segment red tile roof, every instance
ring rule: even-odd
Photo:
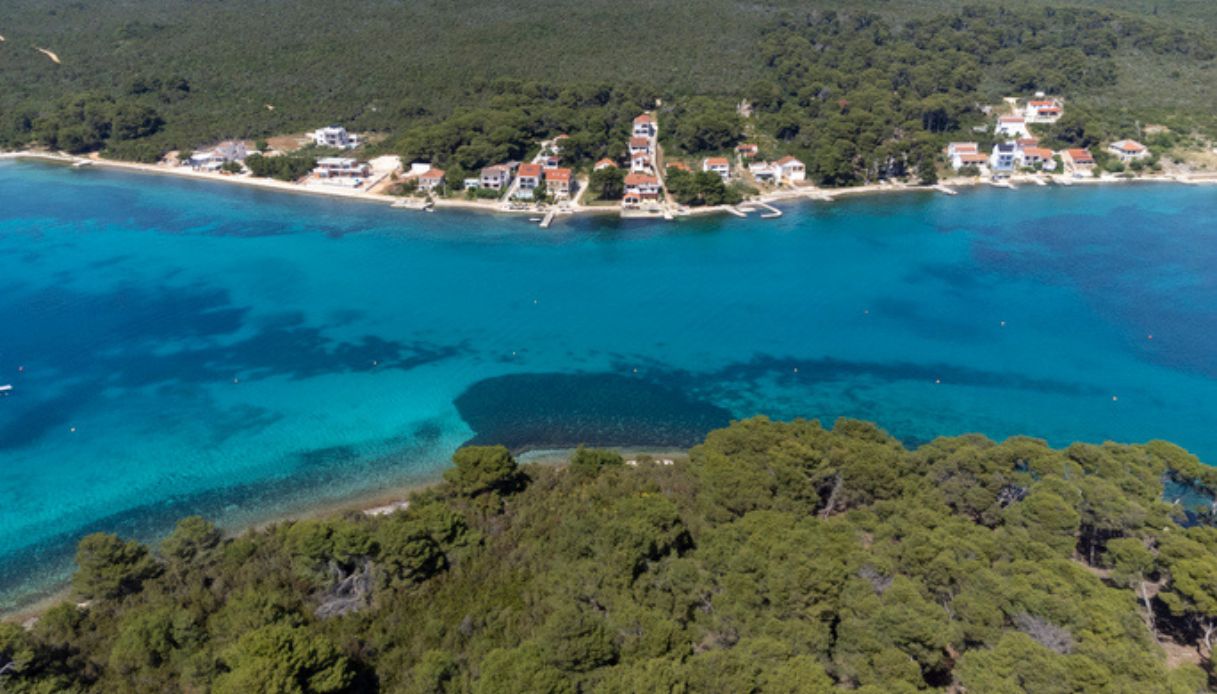
[[[687,172],[692,172],[691,168],[686,164],[682,162],[672,162],[667,165],[667,168],[671,169],[675,169]]]
[[[988,158],[986,155],[979,153],[961,153],[959,157],[961,163],[983,163],[987,162]]]
[[[1030,157],[1039,158],[1047,160],[1052,158],[1053,154],[1052,150],[1046,148],[1036,147],[1025,147],[1023,151],[1025,156]]]
[[[549,170],[545,174],[545,178],[548,182],[549,180],[569,182],[572,175],[572,170],[568,168],[557,168]]]
[[[625,186],[636,186],[649,184],[654,185],[658,185],[658,178],[652,175],[642,173],[634,172],[626,175],[624,181]]]
[[[780,166],[784,166],[788,164],[794,163],[802,165],[802,162],[796,158],[790,155],[787,155],[778,160],[777,160],[776,164]]]
[[[1122,140],[1112,144],[1125,153],[1135,154],[1146,150],[1145,146],[1136,141],[1128,140]]]
[[[649,138],[640,136],[630,137],[629,146],[632,148],[639,147],[650,148],[650,142]]]
[[[1020,116],[999,116],[999,122],[1006,122],[1010,123],[1021,122],[1025,122],[1025,118]]]
[[[442,179],[446,175],[444,171],[435,167],[431,167],[428,171],[420,175],[419,179]]]
[[[725,166],[729,167],[730,163],[728,159],[724,157],[710,157],[705,159],[704,163],[706,166],[717,167]]]
[[[636,124],[652,123],[653,121],[652,117],[648,114],[644,113],[636,117],[633,122]]]
[[[595,163],[595,168],[603,168],[608,167],[617,168],[618,166],[615,161],[609,158],[603,158]]]
[[[519,166],[518,173],[519,177],[539,177],[542,172],[542,168],[540,164],[530,163],[524,163]]]
[[[1094,160],[1091,154],[1087,149],[1077,148],[1072,148],[1067,150],[1069,157],[1076,163],[1093,163]]]

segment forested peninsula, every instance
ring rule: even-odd
[[[463,447],[440,485],[415,493],[405,511],[283,523],[228,539],[201,517],[187,518],[155,549],[102,533],[82,539],[72,601],[49,610],[28,627],[0,624],[0,689],[13,692],[117,691],[312,692],[825,692],[842,688],[860,692],[1122,692],[1188,694],[1207,690],[1217,614],[1217,535],[1211,509],[1217,473],[1171,443],[1074,445],[1058,450],[1030,437],[996,443],[977,435],[939,439],[911,450],[872,424],[855,420],[777,422],[757,417],[711,433],[682,460],[624,459],[611,451],[579,449],[564,466],[519,465],[503,447]]]
[[[836,3],[745,3],[711,0],[657,12],[629,4],[601,10],[579,24],[588,8],[572,2],[538,8],[474,2],[467,22],[454,22],[446,5],[367,2],[331,17],[326,4],[310,0],[278,14],[271,3],[156,3],[52,5],[16,0],[0,57],[0,148],[40,147],[149,163],[231,137],[259,141],[337,122],[370,135],[361,156],[395,155],[442,169],[452,188],[484,167],[535,155],[538,142],[564,134],[563,165],[586,173],[598,159],[623,159],[633,117],[658,105],[661,144],[670,159],[731,153],[738,143],[755,143],[762,156],[794,155],[807,164],[807,181],[826,186],[849,186],[890,179],[934,180],[947,141],[980,137],[982,151],[993,144],[991,109],[1003,99],[1045,92],[1068,100],[1067,114],[1044,133],[1044,147],[1085,148],[1130,136],[1203,170],[1217,131],[1215,16],[1184,2],[1155,3],[1151,13],[1135,2],[993,5],[865,0],[839,9]],[[326,152],[304,152],[298,162],[275,162],[296,175]],[[26,45],[56,47],[55,61]]]

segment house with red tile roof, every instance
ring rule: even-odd
[[[1087,149],[1081,148],[1070,148],[1061,152],[1062,159],[1066,166],[1076,172],[1089,171],[1094,167],[1095,161],[1092,155]]]
[[[725,157],[710,157],[703,160],[702,167],[702,172],[712,172],[718,174],[724,181],[730,179],[730,161]]]
[[[1024,110],[1025,117],[1028,122],[1035,123],[1052,123],[1059,119],[1063,114],[1063,107],[1059,100],[1055,98],[1036,98],[1038,99],[1029,100]]]
[[[654,175],[643,173],[631,172],[625,176],[624,183],[625,194],[634,194],[645,200],[649,199],[653,200],[657,200],[661,189],[658,178]]]
[[[792,156],[788,155],[776,161],[774,165],[781,173],[781,178],[786,181],[790,182],[797,181],[804,181],[806,177],[806,169],[804,163]]]
[[[432,191],[443,186],[445,174],[443,170],[433,167],[418,177],[418,186],[420,190]]]
[[[558,168],[546,170],[544,174],[546,189],[550,194],[559,197],[564,197],[569,196],[573,188],[573,174],[571,169],[559,167]]]
[[[527,199],[532,197],[532,190],[540,186],[542,182],[543,170],[542,165],[535,163],[524,163],[519,166],[517,173],[518,183],[517,193],[519,196]]]
[[[1030,133],[1027,128],[1026,119],[1021,116],[1001,116],[998,119],[995,131],[996,135],[1014,138],[1023,137],[1030,137]]]
[[[651,138],[657,137],[657,124],[651,115],[645,113],[636,117],[633,122],[633,128],[632,132],[633,136]]]
[[[685,172],[691,173],[692,171],[691,167],[682,162],[676,161],[667,164],[667,169],[673,169]]]
[[[1045,169],[1050,170],[1055,169],[1055,164],[1052,150],[1036,146],[1020,147],[1018,158],[1021,166],[1026,167],[1034,167],[1038,165]]]
[[[603,158],[595,163],[593,169],[596,171],[608,168],[619,168],[616,162],[609,158]]]
[[[639,136],[632,136],[629,141],[629,151],[631,155],[641,152],[650,154],[652,146],[652,141],[650,138]]]
[[[1109,145],[1108,151],[1115,155],[1122,162],[1127,163],[1150,156],[1149,150],[1142,144],[1136,141],[1126,139],[1114,142]]]
[[[649,154],[645,152],[636,152],[631,157],[631,171],[636,172],[646,172],[650,170],[651,166],[651,159]]]
[[[759,149],[757,145],[752,143],[743,143],[736,146],[736,153],[740,156],[746,159],[755,157],[758,155]]]
[[[512,178],[512,170],[510,166],[503,164],[484,167],[481,171],[479,181],[480,187],[496,190],[501,190],[510,185]]]

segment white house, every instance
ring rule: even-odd
[[[540,164],[532,163],[524,163],[519,166],[517,173],[518,183],[516,196],[530,200],[533,195],[533,190],[542,184],[543,169]]]
[[[989,166],[995,172],[1009,172],[1014,169],[1017,156],[1017,146],[1013,143],[1008,142],[996,144],[993,149],[989,161]]]
[[[630,170],[633,172],[646,172],[650,170],[651,166],[651,160],[649,154],[645,152],[639,152],[631,155],[631,163]]]
[[[603,158],[595,163],[593,170],[597,171],[609,168],[619,168],[616,162],[609,158]]]
[[[1033,168],[1038,165],[1043,169],[1051,171],[1056,168],[1052,150],[1036,146],[1027,146],[1019,148],[1016,159],[1016,163],[1020,166],[1024,167]]]
[[[558,167],[560,168],[551,169],[544,171],[544,178],[547,192],[557,197],[568,197],[573,188],[573,172],[570,168]]]
[[[633,136],[651,138],[657,137],[657,124],[652,116],[644,113],[636,117],[633,122],[633,128],[632,132]]]
[[[350,133],[343,127],[339,125],[332,125],[316,130],[313,134],[314,141],[317,146],[344,149],[353,149],[361,144],[359,136]]]
[[[433,167],[429,170],[418,177],[418,186],[420,190],[431,191],[443,186],[445,174],[443,170]]]
[[[778,160],[774,164],[781,173],[781,179],[787,182],[804,181],[806,177],[806,171],[804,163],[792,156],[787,155]]]
[[[995,131],[997,135],[1012,138],[1029,137],[1030,133],[1026,124],[1026,119],[1021,116],[1001,116],[998,119]]]
[[[226,141],[209,150],[196,151],[189,159],[189,165],[196,170],[211,171],[219,170],[226,162],[242,162],[246,157],[248,152],[244,143],[240,141]]]
[[[774,166],[766,162],[758,162],[749,165],[749,171],[757,182],[761,183],[776,184],[780,176],[780,171]]]
[[[510,185],[512,178],[511,167],[504,165],[494,165],[482,168],[479,181],[480,187],[496,190],[501,190]]]
[[[1033,123],[1052,123],[1058,120],[1063,114],[1063,108],[1059,100],[1055,98],[1036,98],[1028,101],[1024,111],[1026,121]]]
[[[712,172],[717,174],[725,181],[730,178],[730,161],[724,157],[710,157],[703,160],[702,169],[703,172]]]
[[[639,136],[632,136],[629,141],[629,153],[632,155],[640,152],[650,154],[652,145],[650,138]]]
[[[358,162],[355,158],[335,157],[325,157],[317,160],[317,165],[313,172],[320,178],[326,179],[339,178],[360,178],[368,176],[371,168],[366,164]]]
[[[967,165],[975,163],[973,157],[969,157],[970,161],[966,163],[963,161],[965,155],[979,155],[979,150],[977,142],[953,142],[948,144],[946,151],[946,155],[953,169],[957,170]],[[981,154],[981,161],[986,160]]]
[[[1150,156],[1149,150],[1142,144],[1136,141],[1126,139],[1111,143],[1107,149],[1118,158],[1122,162],[1127,163]]]
[[[661,189],[658,178],[654,175],[643,173],[631,173],[626,175],[624,182],[624,190],[627,195],[633,194],[642,200],[657,200]]]

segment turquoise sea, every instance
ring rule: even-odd
[[[1075,441],[1171,439],[1210,461],[1217,456],[1217,188],[1160,185],[970,190],[956,197],[919,193],[787,206],[779,220],[719,218],[662,223],[582,218],[542,230],[522,220],[465,213],[422,214],[364,203],[260,191],[217,183],[30,163],[0,162],[0,383],[15,386],[0,402],[0,607],[10,606],[66,576],[75,539],[96,529],[153,539],[182,515],[199,512],[231,527],[325,500],[435,476],[457,446],[470,440],[505,443],[518,450],[592,444],[684,445],[735,417],[870,418],[913,445],[941,435],[978,431],[999,439],[1024,432],[1060,445]]]

